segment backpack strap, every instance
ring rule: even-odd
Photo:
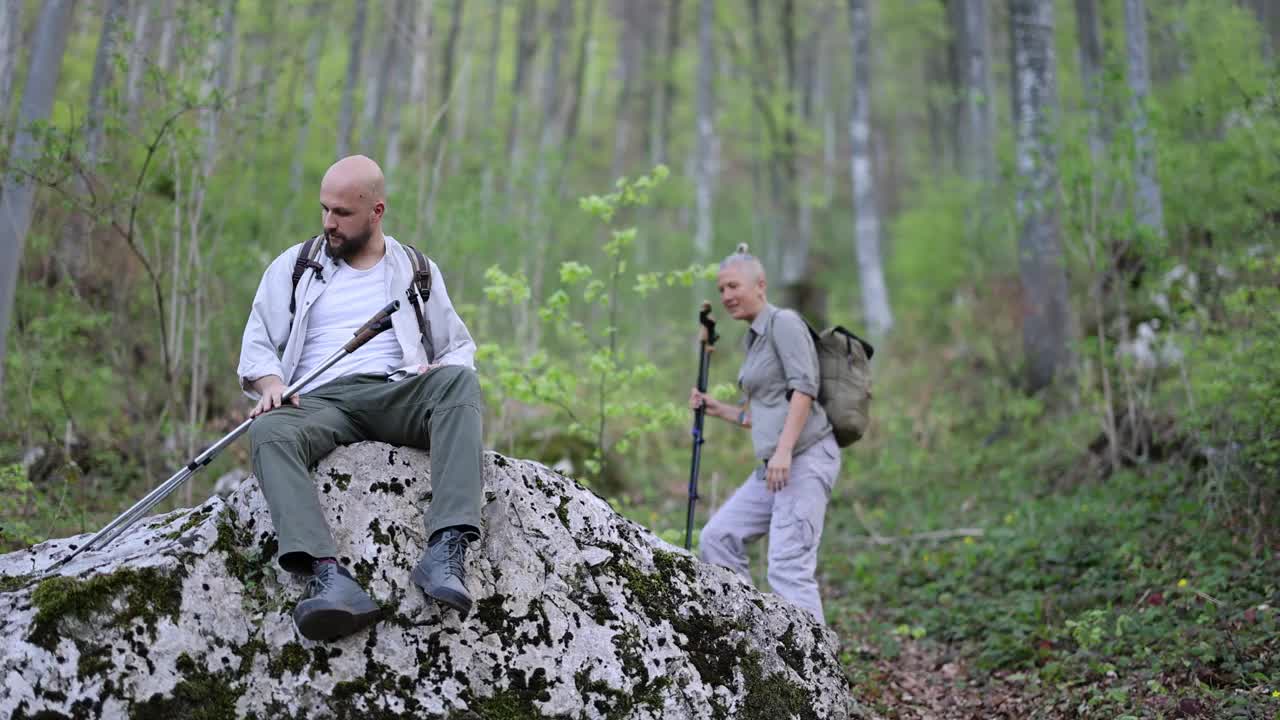
[[[433,349],[431,345],[429,327],[424,311],[424,307],[429,299],[431,294],[432,278],[429,260],[422,252],[407,244],[401,244],[413,270],[413,277],[406,294],[414,310],[419,327],[424,348]],[[434,358],[428,357],[428,363]]]
[[[291,317],[296,313],[296,291],[301,279],[308,268],[312,269],[317,277],[323,281],[322,266],[317,260],[322,244],[319,240],[322,236],[314,236],[304,242],[295,263],[292,275],[292,289],[289,309]]]

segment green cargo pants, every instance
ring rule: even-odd
[[[353,375],[339,378],[301,396],[299,408],[289,404],[260,415],[250,426],[252,465],[264,493],[278,537],[280,565],[287,571],[310,575],[312,559],[337,556],[337,547],[324,517],[310,468],[338,446],[368,440],[431,450],[432,499],[425,518],[427,538],[437,530],[459,525],[479,532],[482,497],[482,395],[474,371],[461,366],[441,366],[421,375],[390,383],[382,375]]]

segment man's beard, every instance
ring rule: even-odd
[[[325,234],[326,238],[325,249],[327,255],[332,259],[348,261],[352,257],[360,253],[370,241],[372,234],[372,229],[368,227],[361,233],[349,236],[341,235],[335,236],[341,240],[340,244],[335,248],[333,240],[334,236],[327,232]]]

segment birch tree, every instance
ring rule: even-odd
[[[1057,96],[1055,61],[1053,0],[1011,0],[1010,13],[1013,60],[1013,106],[1015,126],[1015,151],[1018,181],[1016,204],[1019,244],[1019,267],[1024,306],[1023,338],[1028,390],[1034,392],[1048,386],[1070,366],[1069,333],[1072,325],[1056,198],[1058,183],[1053,133],[1056,128]]]
[[[0,126],[7,125],[11,103],[11,94],[13,87],[13,77],[16,71],[21,30],[21,19],[24,2],[20,0],[0,0]]]
[[[712,188],[715,171],[715,155],[714,94],[715,58],[713,50],[714,16],[714,0],[700,0],[699,4],[697,92],[696,104],[697,144],[696,182],[695,199],[696,204],[695,247],[700,260],[705,261],[711,257],[713,229],[712,218],[713,193]]]
[[[154,31],[154,19],[152,15],[154,2],[137,2],[133,4],[132,33],[132,43],[129,53],[128,71],[125,87],[125,104],[130,125],[135,121],[142,96],[143,79],[150,59],[150,53],[160,33]]]
[[[127,9],[127,0],[108,0],[96,53],[90,91],[88,112],[85,125],[85,163],[91,167],[97,163],[104,135],[104,122],[106,111],[107,92],[113,78],[115,45],[125,18]]]
[[[961,156],[965,174],[969,179],[988,187],[995,179],[995,120],[990,66],[991,60],[987,0],[953,0],[952,9],[961,86],[959,90],[961,99]]]
[[[894,325],[880,253],[880,224],[871,167],[870,126],[871,75],[870,18],[866,0],[849,0],[848,4],[853,52],[853,94],[850,122],[850,162],[853,197],[855,250],[858,265],[864,313],[870,334],[879,339],[886,337]]]
[[[1130,118],[1134,140],[1135,217],[1139,226],[1158,236],[1164,235],[1163,206],[1161,189],[1157,178],[1155,142],[1148,121],[1146,108],[1150,94],[1150,78],[1148,58],[1145,7],[1143,0],[1124,0],[1127,67],[1127,80],[1131,99]]]
[[[35,125],[46,120],[52,107],[71,23],[74,0],[45,0],[41,8],[27,69],[27,75],[17,129],[9,150],[9,171],[0,183],[0,388],[3,388],[7,335],[17,284],[25,237],[30,225],[35,195],[35,182],[20,171],[38,159],[41,149]]]

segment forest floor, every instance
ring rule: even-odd
[[[881,657],[869,646],[861,646],[858,656],[871,666],[859,683],[859,699],[876,707],[886,720],[970,720],[980,718],[1027,718],[1038,699],[1028,695],[1021,684],[997,676],[984,681],[974,677],[964,659],[921,641],[906,640],[894,658]],[[1045,718],[1061,716],[1041,714]]]

